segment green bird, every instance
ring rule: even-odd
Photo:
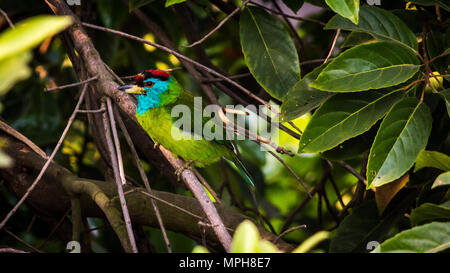
[[[221,158],[225,158],[234,163],[246,182],[253,186],[254,184],[249,173],[236,153],[236,149],[232,142],[224,140],[209,140],[203,137],[199,138],[193,135],[197,133],[193,130],[186,132],[184,128],[172,127],[177,119],[171,115],[172,107],[179,105],[186,105],[194,113],[194,107],[199,107],[194,104],[194,96],[189,92],[184,90],[175,78],[166,72],[158,70],[146,70],[136,76],[133,84],[121,86],[119,90],[136,95],[138,103],[136,113],[137,120],[153,141],[155,145],[159,144],[171,151],[174,156],[183,158],[187,162],[186,166],[176,172],[179,176],[182,170],[192,164],[199,167],[203,167],[217,161]],[[209,120],[202,118],[202,127]],[[199,113],[203,113],[203,109],[197,109]],[[192,136],[186,139],[186,133]]]

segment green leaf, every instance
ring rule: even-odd
[[[289,121],[301,116],[307,113],[321,104],[328,98],[334,94],[332,93],[326,92],[310,87],[309,85],[312,81],[316,79],[319,74],[327,64],[324,64],[314,69],[312,72],[307,74],[304,78],[297,82],[288,92],[285,96],[281,108],[281,119],[284,121]]]
[[[7,154],[0,150],[0,168],[7,168],[12,166],[14,162],[12,158]]]
[[[432,117],[429,109],[424,103],[420,102],[415,98],[410,97],[401,100],[391,108],[381,124],[369,154],[367,170],[368,188],[373,187],[377,187],[390,182],[402,176],[414,163],[420,151],[424,149],[428,141],[428,138],[431,131]]]
[[[25,79],[29,77],[31,73],[31,71],[27,64],[31,60],[31,56],[30,52],[24,52],[7,58],[0,61],[0,94],[3,94],[13,87],[15,83],[21,80]]]
[[[382,118],[392,105],[403,96],[403,92],[386,90],[378,91],[374,90],[370,92],[346,94],[337,94],[329,99],[315,112],[303,133],[299,145],[299,152],[320,152],[331,149],[346,140],[363,133],[371,128],[376,121]]]
[[[323,70],[315,81],[310,84],[310,86],[324,91],[335,92],[347,92],[362,91],[372,89],[378,89],[393,86],[405,82],[415,74],[419,68],[419,61],[412,51],[407,49],[400,45],[388,42],[378,42],[374,43],[364,44],[352,48],[341,54],[336,58]]]
[[[360,135],[347,140],[333,148],[322,153],[321,157],[332,161],[353,159],[351,158],[359,157],[369,150],[376,134],[377,126],[373,126],[370,130]]]
[[[373,199],[365,202],[353,210],[351,214],[344,218],[337,229],[336,236],[331,240],[329,252],[336,253],[364,252],[368,250],[367,247],[368,242],[373,241],[381,241],[386,235],[395,223],[402,217],[404,213],[411,205],[414,201],[417,193],[412,193],[405,196],[401,196],[400,202],[395,204],[390,210],[389,206],[385,211],[385,215],[381,216],[378,211],[376,203]]]
[[[258,245],[258,249],[257,253],[277,253],[281,252],[274,244],[269,241],[265,240],[260,240]]]
[[[351,21],[356,24],[358,24],[359,15],[359,0],[325,0],[325,1],[330,8],[335,12],[343,17],[347,18]]]
[[[0,61],[6,58],[23,52],[31,49],[48,37],[53,35],[59,32],[71,24],[72,20],[70,16],[53,16],[43,15],[30,18],[18,23],[14,29],[9,29],[3,32],[0,36]]]
[[[283,3],[293,11],[291,12],[297,13],[300,9],[304,3],[304,0],[283,0]]]
[[[440,91],[439,94],[444,101],[446,106],[447,112],[450,118],[450,88],[447,88],[447,89]]]
[[[150,3],[156,1],[154,0],[129,0],[129,12],[131,12],[135,9],[137,9],[146,5]]]
[[[367,33],[380,40],[386,40],[401,43],[417,51],[418,47],[417,38],[404,22],[392,13],[383,9],[372,6],[362,6],[360,12],[360,20],[359,24],[355,24],[344,18],[336,14],[327,24],[324,29],[338,29],[338,28],[347,30],[363,32]]]
[[[260,238],[259,237],[259,232],[256,226],[249,220],[245,220],[238,226],[234,234],[232,243],[231,248],[231,253],[254,253],[258,252],[258,246]]]
[[[172,5],[184,2],[186,2],[186,0],[166,0],[165,7],[168,7]]]
[[[450,11],[450,2],[449,4],[448,0],[409,0],[406,2],[410,2],[412,3],[421,5],[426,6],[432,6],[437,5],[443,8],[448,11]]]
[[[375,39],[371,35],[364,32],[352,31],[347,37],[341,46],[341,48],[347,48],[366,43],[375,41]]]
[[[330,232],[326,231],[319,231],[307,239],[293,251],[291,252],[294,253],[306,253],[313,249],[314,247],[324,240],[328,239],[330,235]]]
[[[428,151],[422,150],[417,157],[414,172],[415,172],[425,167],[431,167],[439,169],[445,171],[450,171],[450,157],[442,153],[435,151]]]
[[[436,178],[436,179],[431,187],[431,189],[442,186],[446,186],[450,185],[450,172],[446,172],[441,174]]]
[[[410,217],[411,225],[415,226],[433,221],[450,221],[450,200],[440,205],[438,205],[431,203],[425,203],[418,207],[412,210]]]
[[[192,251],[192,253],[210,253],[208,249],[202,246],[198,245],[194,247]]]
[[[241,44],[247,66],[252,74],[258,82],[269,94],[278,99],[282,98],[300,78],[300,69],[297,52],[293,42],[288,32],[282,23],[277,19],[270,15],[265,11],[259,8],[249,6],[245,8],[241,14],[240,21],[240,32]]]
[[[401,232],[379,245],[373,252],[378,253],[378,252],[385,253],[400,252],[405,253],[409,252],[418,253],[434,253],[442,251],[450,247],[450,224],[448,223],[433,222],[431,223],[415,227]]]
[[[376,204],[374,200],[364,203],[359,207],[357,208],[341,222],[337,230],[336,235],[331,241],[329,252],[332,253],[347,253],[355,251],[363,251],[364,247],[364,242],[371,240],[375,240],[376,238],[367,238],[369,231],[377,225],[380,220]]]

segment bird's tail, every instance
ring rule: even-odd
[[[239,171],[241,175],[248,184],[253,187],[255,186],[253,182],[250,174],[237,154],[233,153],[231,153],[232,161]]]

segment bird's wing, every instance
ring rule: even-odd
[[[173,102],[171,106],[173,112],[173,108],[177,105],[185,105],[189,108],[190,112],[185,114],[190,114],[190,122],[191,126],[186,128],[183,126],[181,129],[186,132],[195,135],[203,136],[203,128],[207,122],[208,122],[212,119],[209,117],[203,117],[203,106],[194,103],[194,96],[189,92],[183,90],[180,95],[175,102]],[[226,146],[229,150],[229,154],[223,157],[232,162],[237,168],[239,172],[247,183],[252,186],[254,186],[251,176],[239,157],[235,147],[231,141],[225,139],[221,139],[213,138],[212,142],[213,141],[219,144]],[[202,119],[202,124],[201,128],[195,128],[194,124],[195,120],[194,115],[196,114],[201,115]],[[173,122],[175,122],[182,117],[175,117],[172,115]],[[223,127],[222,136],[225,138],[226,131]]]
[[[190,126],[182,126],[182,130],[185,132],[204,137],[203,127],[211,120],[211,117],[206,117],[203,115],[204,105],[194,103],[194,96],[189,92],[183,90],[177,100],[170,105],[172,108],[178,105],[184,105],[188,107],[190,111],[188,118],[190,118]],[[222,126],[216,125],[215,129],[219,128],[223,128],[221,133],[222,139],[213,138],[213,142],[214,141],[220,144],[225,145],[234,151],[234,149],[230,141],[225,140],[226,138],[226,131]],[[201,120],[201,126],[195,126],[196,118],[195,120],[195,115],[199,115],[202,119]],[[184,112],[182,116],[172,116],[173,123],[182,118],[186,118]],[[212,125],[211,123],[208,125]]]

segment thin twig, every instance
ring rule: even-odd
[[[148,196],[153,200],[153,199],[165,204],[169,206],[179,210],[195,218],[200,220],[204,220],[204,218],[189,211],[183,208],[169,202],[154,195],[154,194],[142,191],[138,191],[141,193]],[[128,193],[129,192],[125,193],[128,194]]]
[[[7,229],[4,229],[4,231],[23,244],[34,251],[38,253],[42,253],[44,252],[40,250],[29,244],[19,237]]]
[[[67,88],[76,87],[84,84],[95,80],[98,79],[98,76],[96,76],[89,78],[89,79],[74,83],[60,86],[53,88],[48,88],[44,89],[44,92],[49,92],[63,89]]]
[[[301,224],[303,225],[296,226],[288,229],[282,232],[277,236],[273,242],[275,244],[277,243],[279,239],[280,239],[287,234],[294,231],[302,228],[306,228],[306,225],[305,224]]]
[[[111,130],[115,130],[115,124],[110,119],[112,112],[109,112],[110,106],[109,108],[110,102],[108,105],[108,113],[106,112],[103,113],[103,119],[106,139],[106,143],[109,150],[114,176],[117,185],[117,189],[119,197],[123,215],[128,237],[132,252],[136,253],[138,252],[134,236],[129,213],[126,203],[125,197],[123,191],[122,184],[124,183],[124,179],[119,172],[118,160],[118,156],[116,154],[115,147]],[[108,101],[109,97],[105,100]],[[105,107],[103,101],[103,107]]]
[[[70,207],[64,214],[61,218],[53,228],[50,232],[46,239],[36,247],[39,249],[42,249],[47,243],[53,235],[63,222],[64,220],[67,216],[71,210]]]
[[[193,47],[203,42],[204,41],[221,28],[223,24],[224,24],[235,14],[251,0],[245,0],[239,7],[234,10],[229,14],[212,30],[201,39],[195,42],[190,44],[191,45],[184,46],[182,47],[189,48]]]
[[[319,59],[307,60],[300,63],[300,66],[311,64],[318,63],[325,63],[324,61],[327,59],[323,58],[321,59]],[[330,61],[334,59],[335,58],[328,58],[329,59],[326,61]]]
[[[287,229],[294,219],[295,215],[311,200],[312,200],[312,196],[317,193],[323,188],[325,183],[328,179],[329,172],[325,171],[323,174],[321,179],[319,183],[313,189],[307,197],[293,210],[284,223],[281,229],[283,231]]]
[[[316,23],[324,26],[327,24],[323,22],[315,19],[307,18],[294,15],[291,15],[284,13],[278,11],[265,6],[255,2],[250,2],[250,3],[262,8],[263,8],[271,12],[279,15],[283,15],[289,18],[301,21],[304,21]]]
[[[450,54],[450,49],[445,50],[442,54],[441,54],[437,56],[436,56],[429,60],[429,64],[433,63],[435,61],[440,58]]]
[[[4,247],[0,248],[0,253],[30,253],[22,250],[11,248],[2,248]]]
[[[231,79],[238,79],[248,77],[253,75],[249,72],[249,73],[238,74],[236,75],[232,75],[227,78]],[[201,81],[204,83],[211,83],[224,81],[224,79],[220,78],[206,78]]]
[[[307,186],[299,176],[285,163],[283,159],[282,159],[276,154],[272,151],[268,150],[268,152],[278,160],[288,171],[292,174],[305,190],[310,198],[312,198],[312,194],[309,190]]]
[[[366,179],[351,166],[345,162],[343,161],[337,161],[337,165],[338,164],[349,172],[359,180],[364,183],[366,183]]]
[[[329,175],[329,179],[334,189],[337,196],[338,200],[342,207],[345,207],[345,205],[342,198],[341,194],[338,187],[337,186],[336,182],[331,174]]]
[[[99,108],[101,109],[86,110],[82,109],[77,111],[79,113],[102,113],[106,111],[106,109],[104,108]]]
[[[116,116],[117,121],[122,132],[130,148],[132,154],[135,160],[136,165],[138,169],[142,180],[145,186],[148,193],[152,194],[152,190],[146,174],[143,167],[131,138],[125,125],[116,108],[114,108]],[[165,229],[160,212],[157,206],[155,201],[151,198],[151,202],[155,212],[158,222],[160,226],[163,237],[168,251],[168,253],[172,253],[171,245],[167,235],[166,229]]]
[[[59,140],[52,153],[44,165],[36,178],[19,201],[14,207],[8,214],[0,224],[0,231],[4,227],[7,222],[22,204],[33,190],[36,186],[42,177],[52,161],[60,147],[68,131],[72,124],[75,119],[77,112],[81,104],[84,99],[88,84],[85,84],[82,89],[81,94],[74,110],[70,117],[68,122]]]
[[[285,13],[283,13],[281,8],[277,1],[278,0],[272,0],[272,2],[273,4],[280,13],[284,20],[286,24],[289,28],[291,31],[294,38],[298,43],[298,44],[303,50],[302,54],[307,55],[306,51],[306,49],[302,39],[295,28],[291,21],[288,18]]]
[[[295,155],[290,151],[284,148],[279,146],[270,140],[246,129],[235,124],[231,121],[228,118],[224,113],[224,111],[220,108],[217,112],[219,117],[225,125],[225,129],[228,130],[233,131],[237,134],[243,135],[244,136],[257,143],[263,143],[268,145],[274,149],[279,153],[282,154],[286,154],[292,157]]]
[[[324,61],[323,63],[326,63],[329,59],[331,56],[336,44],[338,38],[340,34],[341,29],[337,29],[336,33],[333,39],[332,44],[327,56]]]
[[[8,23],[11,28],[14,29],[15,27],[14,25],[7,14],[4,10],[0,8],[0,12],[5,19]]]

